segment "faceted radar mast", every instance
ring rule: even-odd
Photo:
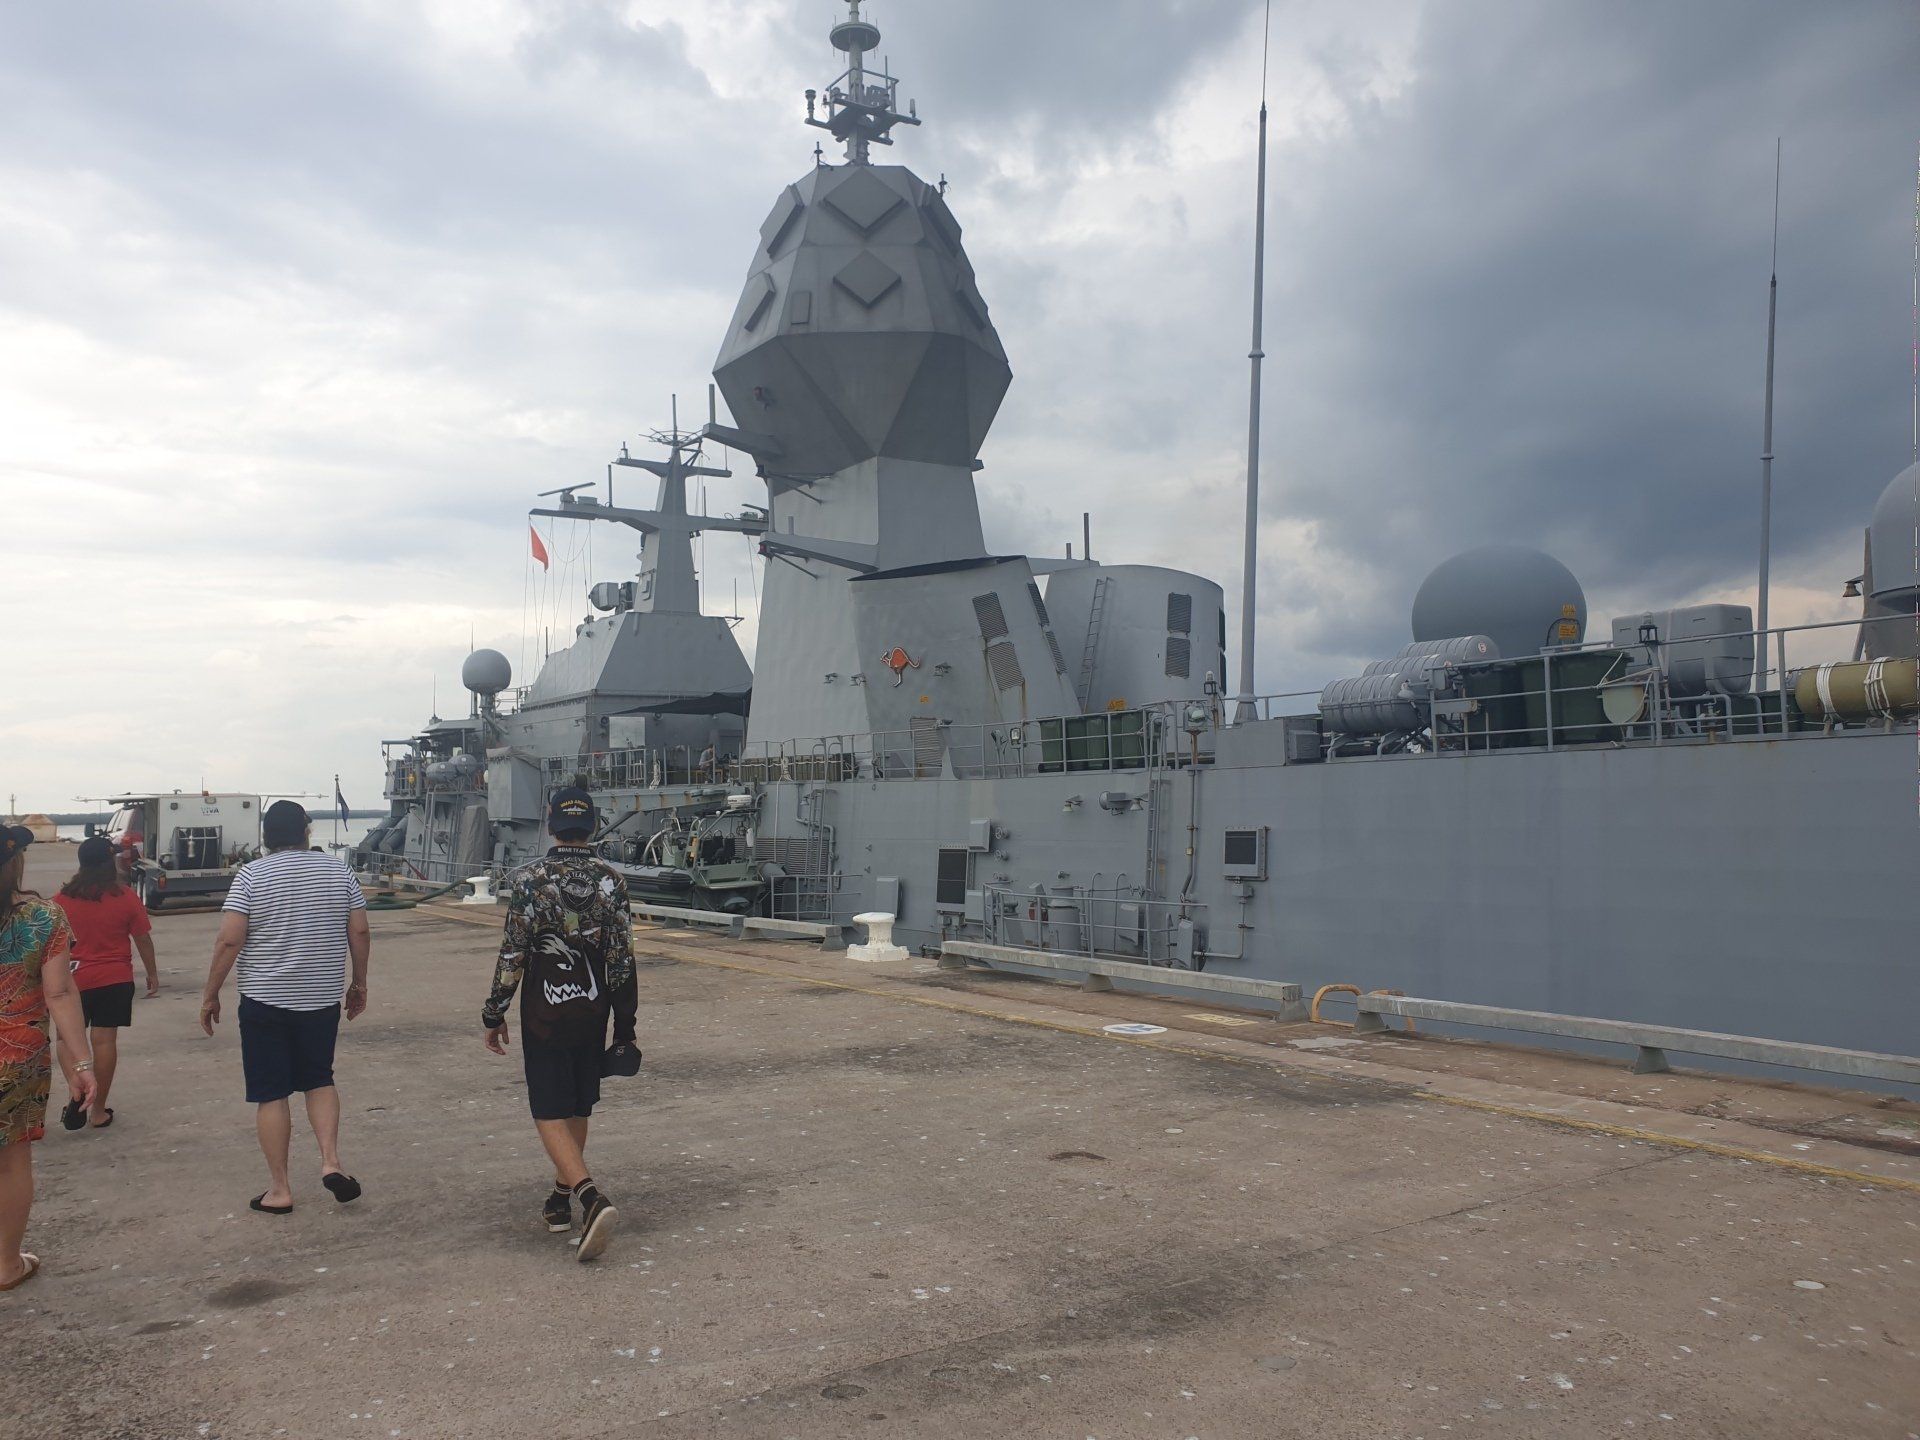
[[[844,145],[844,164],[824,161],[781,193],[763,225],[748,279],[714,370],[735,425],[708,427],[711,437],[752,454],[769,486],[771,521],[761,548],[770,559],[758,647],[751,739],[770,740],[859,732],[869,717],[861,694],[863,673],[879,668],[856,651],[851,582],[862,576],[984,554],[973,476],[978,452],[1010,382],[1010,370],[942,192],[903,167],[871,163],[874,146],[891,146],[895,127],[921,123],[911,105],[901,110],[896,78],[869,62],[881,33],[851,0],[848,16],[830,32],[848,67],[821,92],[807,91],[808,122]]]

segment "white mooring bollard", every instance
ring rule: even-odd
[[[470,895],[462,898],[461,903],[469,905],[493,905],[497,903],[498,898],[492,891],[492,876],[485,873],[471,877],[467,882],[473,891]]]
[[[846,953],[850,959],[866,962],[903,961],[909,959],[909,951],[892,942],[892,932],[896,916],[887,912],[867,912],[853,916],[854,923],[865,926],[867,931],[866,943],[847,947]]]

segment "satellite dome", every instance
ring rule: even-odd
[[[1544,644],[1576,642],[1584,638],[1587,615],[1586,598],[1575,576],[1560,561],[1540,551],[1513,545],[1487,545],[1460,553],[1438,565],[1420,585],[1412,606],[1412,634],[1417,642],[1481,634],[1493,639],[1503,657],[1514,658],[1537,653]],[[1564,640],[1556,630],[1571,606],[1575,634]]]
[[[471,653],[462,664],[461,681],[464,688],[477,695],[492,696],[506,689],[511,682],[512,674],[510,662],[502,653],[491,649],[480,649]]]
[[[1873,571],[1872,594],[1879,595],[1908,591],[1920,586],[1920,573],[1916,573],[1914,552],[1916,528],[1920,523],[1920,465],[1910,465],[1891,481],[1875,505],[1869,533]]]

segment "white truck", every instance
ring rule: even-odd
[[[239,867],[259,855],[261,839],[261,796],[177,791],[170,794],[117,796],[111,801],[115,809],[104,827],[88,826],[88,833],[103,835],[114,844],[124,877],[150,911],[158,911],[168,899],[223,897]]]

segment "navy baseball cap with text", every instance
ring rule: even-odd
[[[569,838],[590,836],[597,825],[597,812],[593,800],[586,790],[576,787],[565,787],[551,793],[548,810],[548,830],[556,836]]]

